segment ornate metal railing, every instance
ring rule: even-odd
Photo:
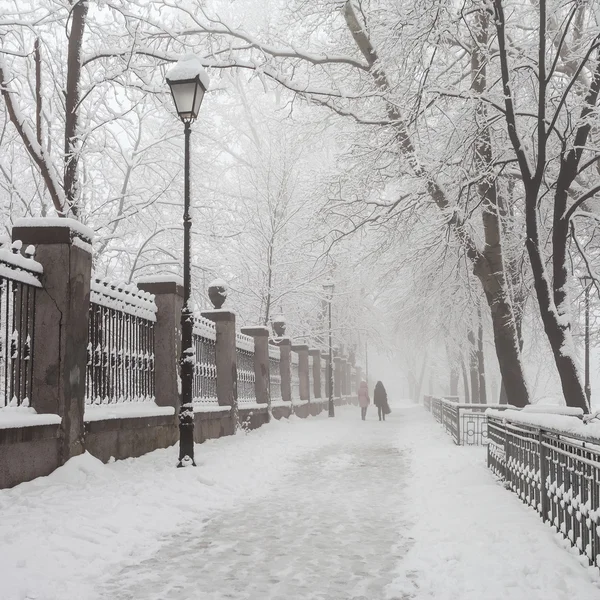
[[[518,495],[522,502],[531,507],[589,561],[590,565],[600,567],[600,439],[570,434],[562,431],[541,428],[512,421],[508,418],[502,418],[488,415],[489,444],[488,449],[488,466],[499,477],[505,479],[507,486]]]
[[[488,445],[488,425],[485,412],[489,407],[499,410],[506,410],[514,407],[506,405],[472,404],[458,403],[456,396],[450,399],[425,396],[423,402],[424,406],[445,429],[451,436],[457,445]]]
[[[297,352],[291,351],[291,363],[290,367],[291,373],[291,395],[292,401],[296,400],[300,400],[300,390],[299,367],[299,356]]]
[[[86,404],[100,405],[117,403],[153,401],[155,397],[154,364],[154,327],[156,319],[156,306],[153,295],[139,290],[135,284],[112,283],[94,276],[91,283],[86,380]]]
[[[237,381],[237,391],[238,405],[256,402],[255,381],[254,358],[255,347],[253,338],[236,331]]]
[[[193,342],[195,355],[192,390],[193,404],[200,406],[218,406],[217,387],[216,346],[216,330],[214,322],[202,317],[195,317],[193,329]]]
[[[271,400],[279,401],[282,399],[281,382],[280,359],[281,355],[279,347],[269,343],[268,349],[269,357],[269,376],[270,396]]]
[[[43,273],[42,266],[33,259],[35,250],[32,245],[27,247],[21,255],[22,244],[19,240],[12,243],[5,239],[0,239],[0,409],[6,407],[31,406],[35,403],[32,394],[32,382],[34,351],[34,338],[36,290],[42,287],[38,278]]]

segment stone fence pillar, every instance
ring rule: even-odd
[[[160,406],[171,406],[175,408],[175,415],[178,415],[180,400],[178,385],[180,365],[181,345],[181,313],[183,305],[183,288],[179,279],[175,278],[170,281],[160,281],[142,280],[138,282],[138,289],[154,294],[157,307],[157,319],[155,327],[155,347],[154,352],[156,404]]]
[[[321,387],[321,354],[320,350],[316,349],[309,349],[309,355],[313,357],[312,377],[313,385],[313,390],[311,390],[313,397],[318,398],[322,398]]]
[[[267,327],[259,326],[255,327],[245,327],[241,328],[241,332],[246,335],[253,337],[255,345],[254,362],[256,402],[260,404],[270,404],[269,389],[269,380],[270,376],[268,347],[269,343],[269,331]]]
[[[279,337],[271,340],[270,343],[279,347],[280,349],[280,365],[281,387],[281,395],[282,401],[291,402],[291,342],[290,338],[284,337]]]
[[[44,272],[41,280],[43,288],[36,294],[35,338],[33,364],[32,389],[33,405],[37,412],[57,414],[62,418],[61,428],[60,459],[62,463],[83,452],[85,393],[92,255],[91,243],[93,232],[73,219],[58,219],[48,220],[49,226],[38,226],[35,222],[29,223],[27,219],[18,220],[12,230],[13,240],[20,240],[27,245],[32,244],[36,246],[35,259],[43,266]]]
[[[342,381],[343,363],[343,359],[340,357],[334,357],[334,398],[341,398],[342,394]]]
[[[347,361],[345,368],[345,375],[346,391],[346,395],[348,396],[352,396],[352,387],[351,383],[352,379],[352,365],[348,362]]]
[[[291,350],[298,354],[299,389],[300,400],[309,402],[310,398],[309,359],[309,350],[308,345],[294,345]]]
[[[218,405],[231,408],[231,417],[234,429],[237,425],[237,370],[236,347],[236,325],[235,313],[222,309],[202,312],[203,317],[214,322],[216,331],[215,353],[216,357],[217,388]]]

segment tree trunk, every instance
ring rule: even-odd
[[[482,176],[477,187],[481,200],[485,239],[484,260],[476,263],[474,271],[481,281],[491,313],[492,319],[496,352],[503,381],[515,405],[521,407],[529,403],[518,340],[519,336],[506,277],[502,249],[502,229],[500,219],[500,201],[495,179]],[[475,40],[471,57],[471,89],[478,94],[484,94],[487,89],[487,67],[489,12],[484,8],[474,12],[474,29]],[[492,173],[493,157],[488,121],[487,104],[479,100],[476,109],[477,122],[481,124],[479,128],[474,150],[474,163],[478,173]],[[485,401],[485,386],[479,390],[478,385],[478,401]]]
[[[469,385],[469,381],[466,367],[464,359],[461,359],[461,366],[463,381],[464,392],[465,402],[470,403],[471,401],[470,396]]]
[[[78,166],[79,160],[78,113],[80,98],[80,86],[83,36],[88,8],[88,2],[81,0],[73,0],[71,14],[71,26],[69,36],[67,64],[67,80],[65,94],[65,135],[64,158],[65,163],[64,176],[64,190],[68,206],[64,210],[69,210],[76,217],[79,211],[78,202]]]
[[[457,369],[454,365],[450,371],[450,396],[458,396],[459,373]]]
[[[471,330],[468,332],[469,350],[469,370],[470,376],[471,398],[472,403],[478,404],[480,402],[479,377],[479,364],[477,356],[477,347],[475,334]]]
[[[478,334],[477,357],[478,369],[479,391],[479,401],[483,404],[487,403],[486,381],[484,360],[483,341],[483,324],[482,320],[481,309],[478,307],[478,317],[479,321],[478,326]]]
[[[526,198],[526,216],[527,238],[526,244],[534,278],[534,284],[542,321],[551,347],[561,382],[562,391],[567,405],[582,408],[586,414],[589,410],[583,384],[580,378],[573,354],[573,345],[570,328],[561,324],[557,308],[552,300],[553,296],[540,249],[537,214],[537,189]]]

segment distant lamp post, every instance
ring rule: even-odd
[[[183,217],[184,235],[184,295],[181,319],[182,345],[180,365],[181,391],[181,400],[179,414],[180,445],[178,467],[189,465],[196,466],[194,459],[194,417],[192,391],[195,354],[192,341],[193,337],[193,313],[190,306],[191,290],[191,229],[192,221],[190,213],[190,146],[191,124],[197,117],[204,96],[209,86],[209,78],[198,57],[192,54],[188,54],[178,61],[167,73],[166,80],[170,88],[178,115],[184,123],[185,145],[184,184],[184,213]]]
[[[323,286],[328,304],[328,364],[329,368],[328,411],[328,417],[335,417],[333,393],[334,391],[333,356],[332,337],[332,301],[334,290],[334,283],[329,279]]]
[[[584,276],[580,278],[582,283],[585,287],[585,350],[585,391],[588,407],[591,407],[591,395],[590,372],[590,329],[589,325],[590,303],[590,289],[593,285],[594,279],[588,276]]]

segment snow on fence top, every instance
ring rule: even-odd
[[[43,272],[42,265],[33,259],[35,252],[34,246],[30,245],[26,248],[23,255],[21,254],[22,242],[18,240],[11,243],[9,239],[5,237],[0,237],[0,278],[10,279],[19,282],[36,287],[41,287],[39,277]]]
[[[254,339],[250,336],[243,334],[240,332],[236,332],[236,348],[242,350],[254,353],[255,349]]]
[[[600,444],[600,422],[596,418],[587,423],[576,415],[571,415],[513,410],[499,411],[494,408],[489,408],[486,412],[487,416],[499,419],[507,423],[522,426],[530,427],[547,431],[568,437],[591,442],[595,444]]]
[[[279,361],[281,357],[281,353],[279,347],[269,343],[268,348],[269,358],[274,359]]]
[[[139,290],[136,284],[132,283],[112,283],[104,279],[93,276],[91,284],[91,288],[90,301],[96,304],[151,321],[156,321],[156,317],[157,307],[155,303],[153,294]]]
[[[201,316],[194,318],[193,334],[198,336],[209,340],[216,341],[216,328],[214,322]]]

